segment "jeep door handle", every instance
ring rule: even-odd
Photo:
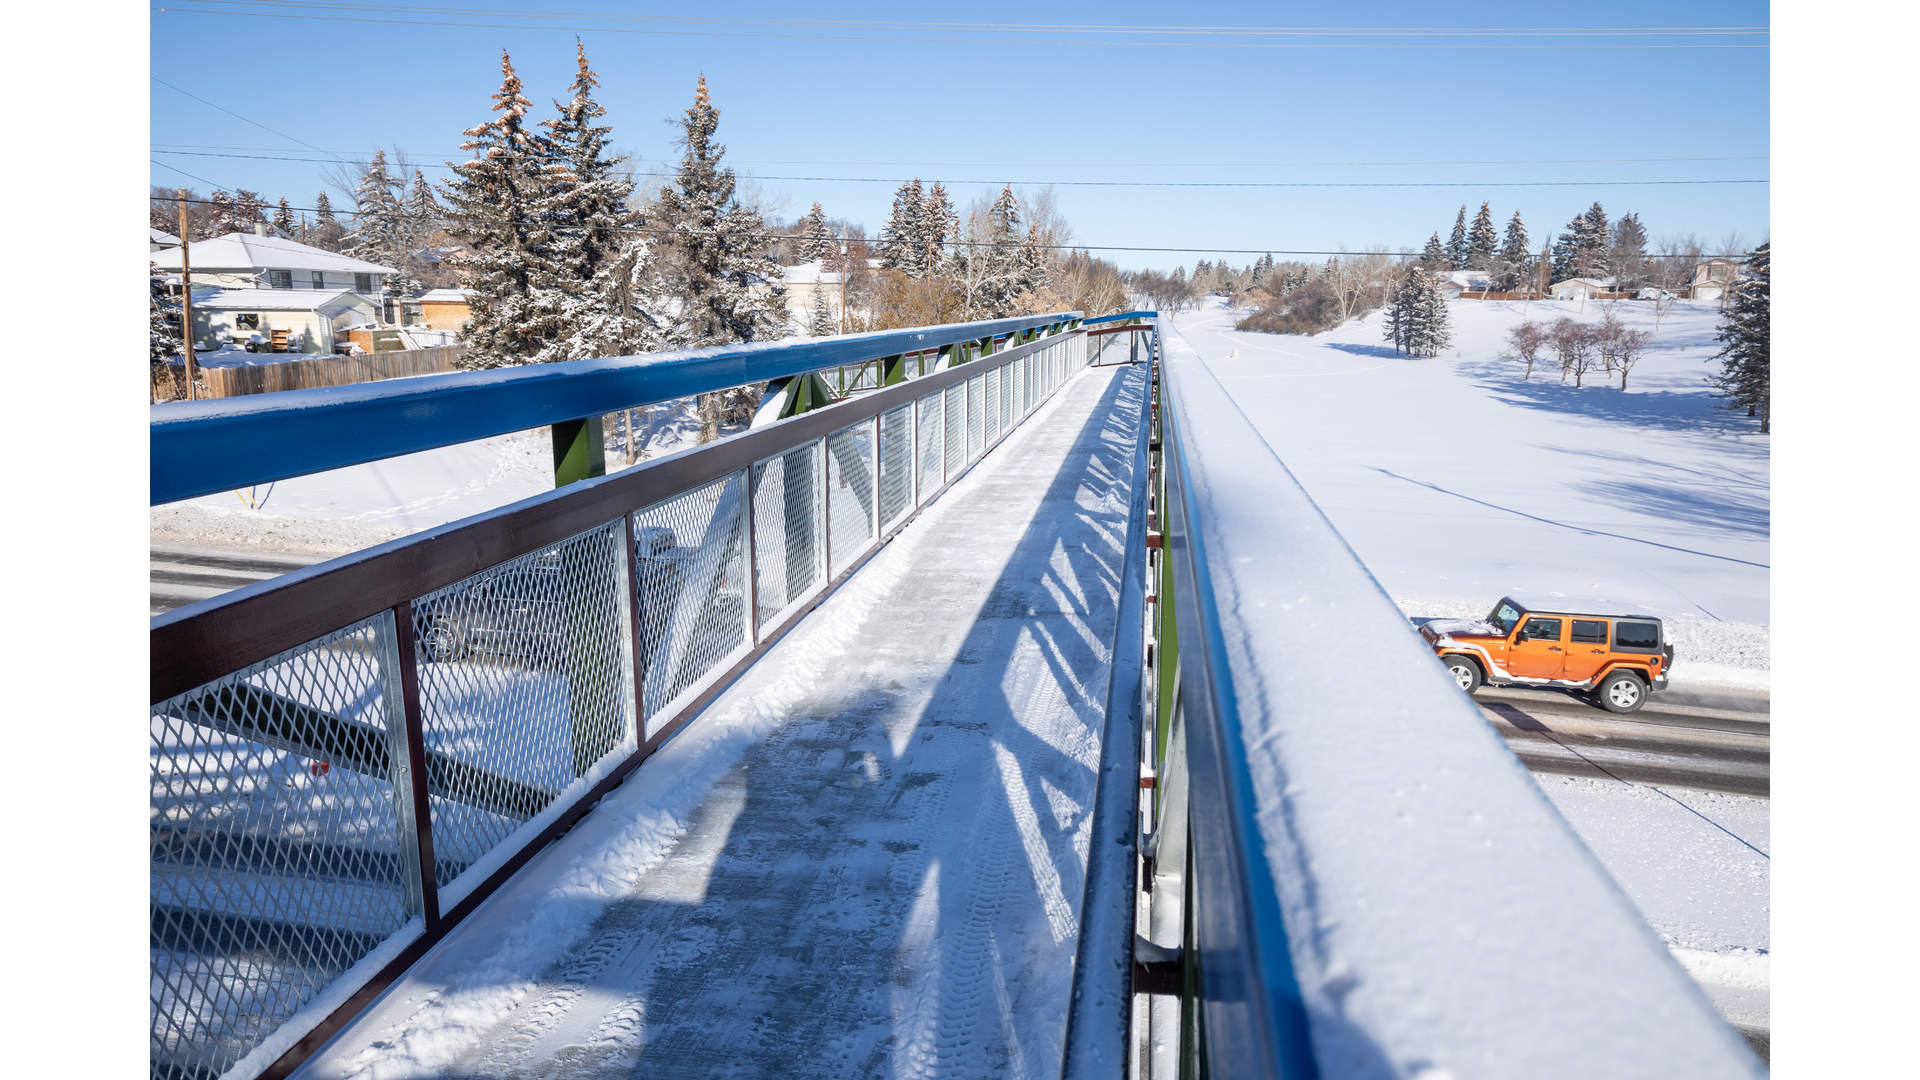
[[[1598,649],[1594,649],[1590,651],[1594,655],[1604,655],[1605,650]]]
[[[1562,651],[1559,647],[1555,646],[1549,646],[1548,651]]]

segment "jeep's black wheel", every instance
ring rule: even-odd
[[[445,614],[433,616],[420,638],[420,645],[427,659],[438,662],[454,661],[463,658],[469,651],[465,630],[454,617]]]
[[[1454,655],[1445,657],[1445,667],[1461,689],[1469,694],[1479,688],[1483,681],[1482,673],[1477,663],[1471,659],[1463,656]]]
[[[1621,714],[1635,712],[1644,704],[1647,694],[1647,688],[1643,680],[1631,672],[1619,671],[1607,676],[1596,690],[1595,696],[1599,704],[1608,711]]]

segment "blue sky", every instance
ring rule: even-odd
[[[1199,10],[1138,3],[927,7],[903,16],[898,5],[729,3],[673,6],[595,2],[565,5],[595,15],[512,17],[505,1],[454,12],[447,0],[354,9],[311,3],[186,2],[150,13],[152,75],[211,104],[150,82],[154,183],[249,188],[310,207],[329,151],[360,154],[399,146],[424,164],[459,156],[460,131],[486,117],[506,47],[542,117],[570,81],[576,32],[599,75],[616,147],[648,162],[672,159],[670,118],[688,106],[698,74],[708,77],[731,162],[798,217],[811,202],[877,230],[900,178],[943,179],[961,200],[1001,184],[1051,183],[1081,244],[1194,250],[1101,252],[1128,267],[1169,267],[1234,249],[1318,251],[1375,244],[1417,247],[1463,204],[1489,200],[1500,223],[1519,208],[1538,242],[1597,198],[1613,214],[1637,210],[1651,233],[1694,232],[1711,241],[1738,230],[1752,242],[1769,231],[1768,183],[1621,185],[1606,181],[1766,180],[1769,176],[1769,48],[1547,48],[1570,45],[1764,45],[1767,35],[1379,36],[1183,32],[1169,27],[1534,30],[1765,27],[1768,7],[1753,3],[1368,5],[1218,4]],[[1443,186],[1305,187],[1098,186],[1142,183],[1419,184]],[[1074,27],[1149,27],[1118,35]]]

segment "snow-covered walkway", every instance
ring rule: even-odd
[[[1138,367],[1086,371],[805,620],[695,722],[429,955],[300,1074],[313,1077],[1057,1076],[1069,996],[1131,476],[1131,452],[1145,388]]]

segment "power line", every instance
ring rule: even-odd
[[[1394,257],[1417,257],[1419,253],[1411,249],[1395,252],[1369,252],[1313,250],[1295,250],[1276,248],[1235,249],[1073,244],[1036,244],[1031,246],[1058,251],[1113,251],[1218,254],[1352,256],[1376,254]],[[568,225],[567,228],[586,229],[598,232],[661,236],[680,235],[680,230],[634,226],[586,226]],[[1003,243],[951,239],[944,242],[947,246],[985,248],[1019,248],[1029,246],[1025,240]],[[792,241],[806,239],[800,233],[735,233],[741,240]],[[829,235],[828,240],[875,244],[878,239],[845,235]],[[464,215],[442,213],[438,218],[443,221],[493,220]],[[1728,256],[1701,254],[1698,258],[1744,258],[1745,254]],[[213,204],[211,199],[186,199],[189,204]],[[289,207],[290,210],[319,213],[315,207]],[[506,224],[530,224],[522,219],[512,219]]]
[[[1366,167],[1647,163],[1748,161],[1770,161],[1770,155],[1745,155],[1741,156],[1577,159],[1508,159],[1403,161],[1256,162],[957,162],[760,159],[728,158],[730,164],[814,165],[860,167],[1029,168],[1254,168],[1335,167]],[[266,151],[283,149],[205,144],[151,143],[152,147],[169,147],[195,150]],[[421,152],[432,157],[456,157],[465,151]],[[364,155],[364,151],[353,150],[323,151],[316,152]],[[278,160],[309,160],[296,158],[282,158]]]
[[[234,112],[155,77],[150,75],[150,80],[252,125],[321,153],[331,153],[303,141]]]
[[[1360,44],[1103,40],[1024,40],[1013,38],[920,37],[841,34],[811,34],[731,31],[650,29],[616,26],[554,26],[422,18],[376,18],[365,16],[297,14],[271,11],[206,10],[197,8],[152,8],[153,11],[292,20],[501,29],[663,36],[901,43],[1073,46],[1157,46],[1174,48],[1388,50],[1592,50],[1611,51],[1678,50],[1770,50],[1770,44],[1582,44],[1560,45],[1438,44]],[[446,13],[461,14],[460,9],[357,7],[331,4],[315,6],[335,10],[364,10],[430,14]],[[221,2],[236,6],[244,2],[264,7],[264,0],[187,0],[191,2]],[[542,17],[533,15],[496,14],[491,17]]]

